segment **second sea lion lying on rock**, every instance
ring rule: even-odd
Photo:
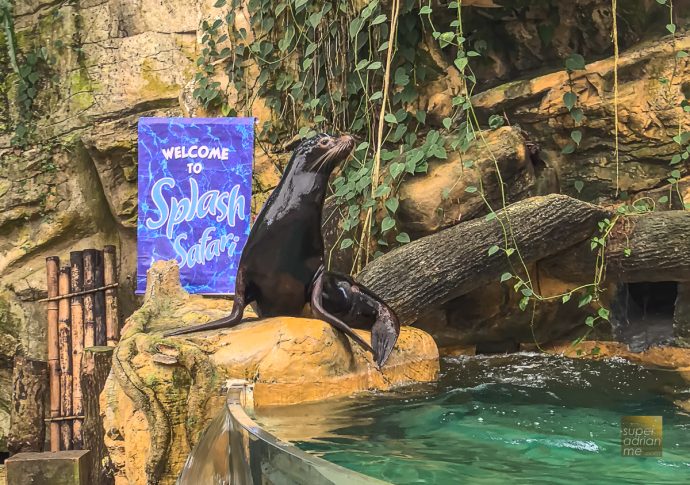
[[[380,367],[384,364],[396,342],[399,331],[398,321],[391,309],[374,294],[348,277],[323,271],[323,257],[324,245],[321,230],[322,209],[331,173],[354,149],[354,139],[347,135],[336,137],[322,133],[298,143],[278,185],[271,194],[254,223],[241,256],[237,274],[233,307],[229,316],[206,324],[184,328],[165,334],[171,336],[215,329],[233,327],[241,322],[245,306],[251,304],[259,317],[288,316],[300,316],[306,303],[310,303],[315,314],[347,335],[373,354],[376,362]],[[353,331],[349,324],[372,325],[372,347]]]

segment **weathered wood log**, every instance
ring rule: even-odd
[[[72,370],[71,347],[70,314],[70,301],[67,297],[58,301],[59,323],[58,333],[59,349],[60,377],[60,416],[64,417],[68,416],[72,416]],[[62,421],[60,424],[60,441],[62,450],[70,450],[72,446],[72,425],[70,421]],[[60,295],[65,295],[70,293],[70,267],[62,267],[59,273],[59,291]]]
[[[84,347],[87,348],[95,346],[95,331],[94,308],[95,293],[84,294]],[[87,249],[83,251],[84,285],[84,290],[92,290],[96,288],[95,281],[95,270],[97,263],[97,251],[94,249]]]
[[[83,372],[81,380],[85,419],[82,427],[84,448],[91,450],[90,461],[91,459],[90,469],[95,483],[102,485],[113,483],[112,472],[107,462],[107,450],[104,443],[103,426],[100,409],[99,397],[102,392],[112,364],[113,347],[91,347],[84,350],[83,367]]]
[[[472,220],[415,241],[392,251],[367,265],[356,278],[363,283],[387,302],[395,310],[402,324],[411,324],[422,314],[472,290],[498,279],[503,272],[516,272],[521,268],[516,252],[508,259],[502,250],[489,255],[488,251],[492,246],[505,247],[504,236],[499,219],[512,228],[513,237],[523,261],[527,264],[560,252],[576,243],[590,238],[601,220],[611,215],[605,209],[562,195],[550,195],[543,197],[536,197],[517,202],[498,214],[498,218],[488,221],[484,218]]]
[[[13,454],[24,452],[38,452],[43,451],[45,436],[45,412],[46,392],[48,388],[48,371],[46,362],[28,358],[22,355],[16,355],[14,362],[12,404],[10,414],[10,430],[8,436],[8,449]]]
[[[72,410],[75,416],[83,415],[81,385],[82,359],[83,355],[84,341],[83,304],[83,296],[75,296],[71,298],[71,334],[72,356]],[[70,252],[71,272],[71,279],[70,292],[73,293],[83,291],[83,253],[80,251]],[[79,419],[75,419],[72,424],[73,430],[73,443],[74,449],[82,449],[82,421]]]
[[[108,346],[115,346],[119,340],[119,324],[117,294],[117,289],[114,287],[105,290],[105,308],[106,342]],[[115,246],[109,245],[104,247],[103,253],[104,283],[106,286],[111,285],[117,282],[117,275],[116,252]]]
[[[104,291],[97,291],[94,295],[94,326],[95,346],[106,346],[105,298]],[[104,286],[104,274],[103,251],[96,251],[96,262],[94,276],[95,288],[101,288]]]
[[[690,281],[690,211],[663,211],[631,216],[619,217],[608,238],[605,256],[607,280],[624,283],[671,281]],[[589,240],[583,242],[563,253],[541,262],[540,267],[552,274],[557,274],[570,281],[591,279],[596,262],[597,251],[592,251]],[[628,249],[629,255],[625,256]]]
[[[47,332],[48,358],[50,386],[50,417],[54,419],[59,417],[60,413],[60,380],[59,357],[58,326],[59,328],[59,305],[57,300],[48,301],[47,308],[47,317],[48,327]],[[50,299],[58,296],[59,290],[58,280],[59,266],[59,258],[55,256],[46,258],[47,285],[47,294]],[[59,430],[59,423],[56,421],[51,421],[50,426],[50,451],[60,451]]]

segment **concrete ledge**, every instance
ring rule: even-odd
[[[14,485],[91,485],[89,474],[88,463],[89,450],[75,450],[73,451],[47,452],[26,452],[15,455],[5,461],[7,483]]]

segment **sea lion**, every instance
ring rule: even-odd
[[[209,323],[180,329],[166,334],[171,336],[235,326],[241,322],[245,306],[251,303],[259,317],[286,316],[300,316],[305,305],[312,302],[312,289],[317,278],[317,273],[322,266],[324,245],[321,230],[321,214],[330,175],[339,163],[345,160],[354,147],[354,139],[347,135],[336,137],[322,133],[298,143],[278,185],[271,194],[254,223],[241,256],[237,274],[233,307],[229,316]],[[326,311],[321,318],[345,333],[363,347],[374,354],[377,361],[386,362],[381,356],[390,354],[390,349],[378,353],[346,324]],[[373,341],[390,344],[390,339],[382,334],[381,338],[372,336]],[[367,308],[362,308],[362,314],[368,314],[372,302],[367,302]],[[338,306],[335,311],[338,316],[343,312]],[[383,325],[374,325],[373,329],[384,329]],[[350,298],[357,305],[362,299]],[[317,294],[323,294],[322,283]],[[357,314],[357,309],[352,309],[352,314]]]

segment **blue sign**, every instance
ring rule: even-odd
[[[254,118],[140,118],[138,126],[138,161],[137,294],[144,293],[146,286],[146,272],[154,261],[174,259],[179,263],[182,286],[191,293],[218,294],[234,293],[235,278],[240,256],[249,233],[254,137]]]

